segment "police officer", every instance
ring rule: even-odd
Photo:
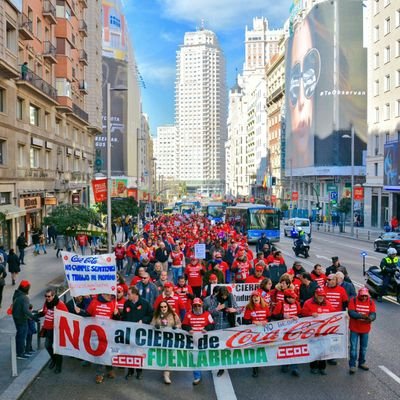
[[[382,287],[381,296],[378,297],[378,301],[382,303],[382,296],[387,294],[387,290],[391,280],[395,272],[399,262],[399,257],[397,257],[397,253],[396,249],[389,247],[387,251],[387,256],[382,259],[380,265],[382,273]]]

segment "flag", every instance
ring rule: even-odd
[[[267,177],[265,174],[264,177],[262,186],[264,189],[267,188]]]

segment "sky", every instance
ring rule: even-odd
[[[226,72],[228,89],[234,85],[236,77],[236,68],[241,73],[244,59],[244,35],[246,24],[251,30],[253,17],[264,17],[268,18],[270,29],[281,28],[288,17],[292,0],[125,0],[125,11],[130,35],[133,45],[137,65],[146,87],[141,89],[142,96],[143,112],[149,115],[151,134],[155,137],[158,126],[174,123],[174,94],[176,66],[176,52],[183,43],[184,32],[194,31],[200,27],[203,19],[205,28],[215,31],[226,60]]]

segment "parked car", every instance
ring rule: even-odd
[[[310,235],[311,235],[311,226],[310,222],[308,218],[292,218],[284,222],[284,236],[291,236],[291,232],[294,226],[296,228],[301,227],[305,234]]]
[[[397,251],[399,255],[400,253],[400,232],[388,232],[386,233],[382,233],[379,237],[379,238],[374,241],[374,249],[375,251],[379,251],[386,252],[389,247],[394,247]]]

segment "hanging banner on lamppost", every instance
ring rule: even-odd
[[[94,196],[95,201],[96,203],[101,202],[103,202],[107,200],[107,181],[106,177],[101,179],[93,179],[92,181],[92,185]]]
[[[355,187],[354,190],[354,200],[359,200],[359,201],[364,199],[364,188],[362,187]]]

